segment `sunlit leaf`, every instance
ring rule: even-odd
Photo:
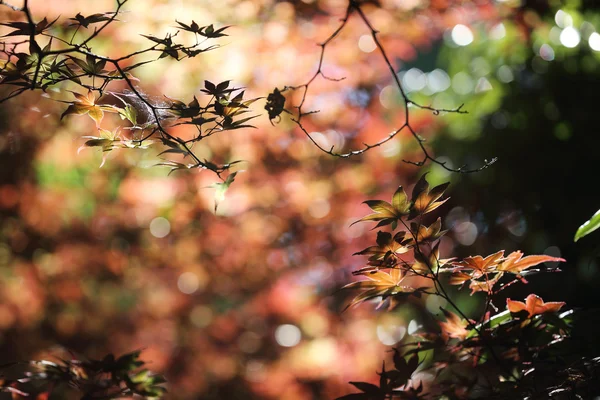
[[[61,114],[61,119],[68,115],[88,115],[95,121],[97,126],[99,125],[102,120],[104,115],[104,111],[117,112],[113,107],[96,104],[96,99],[92,91],[89,90],[86,96],[79,93],[73,92],[72,93],[75,98],[74,102],[70,104],[68,108]]]
[[[483,279],[475,280],[471,280],[469,287],[471,290],[471,295],[477,292],[485,292],[491,295],[493,292],[494,287],[498,282],[502,275],[503,274],[496,274],[490,278],[489,275],[485,275]]]
[[[129,121],[135,126],[137,125],[137,112],[136,108],[129,104],[126,104],[124,109],[119,109],[119,113],[123,119],[127,119]]]
[[[524,302],[507,299],[507,308],[511,313],[516,314],[525,311],[528,313],[528,318],[541,314],[549,312],[557,312],[567,303],[563,302],[544,302],[542,298],[534,294],[529,294]]]
[[[416,238],[416,242],[413,237],[410,244],[414,245],[417,243],[421,244],[427,242],[431,242],[437,240],[447,232],[446,230],[441,231],[441,218],[439,218],[429,226],[425,226],[424,224],[419,224],[411,223],[411,231]]]
[[[600,228],[600,210],[598,210],[589,220],[584,223],[578,228],[573,241],[577,242],[581,238],[587,235]]]
[[[517,274],[526,269],[544,262],[565,262],[566,260],[562,258],[548,256],[546,255],[535,255],[527,256],[522,258],[523,254],[521,251],[515,251],[510,254],[498,264],[497,269],[499,271],[507,272]]]
[[[446,202],[449,198],[443,200],[439,200],[442,196],[449,185],[449,183],[445,183],[429,190],[429,185],[426,179],[426,174],[424,174],[414,187],[412,195],[412,206],[408,218],[412,219],[418,216],[431,212]]]
[[[405,215],[409,213],[410,209],[410,202],[402,186],[399,186],[395,193],[393,194],[392,199],[392,205],[396,213],[400,215]]]
[[[478,278],[487,273],[494,272],[496,269],[504,254],[504,250],[501,250],[484,258],[478,255],[466,257],[462,260],[452,261],[449,263],[461,270],[466,271],[472,271],[472,278]]]
[[[239,171],[237,171],[228,175],[228,176],[224,182],[214,183],[211,187],[215,188],[214,200],[215,202],[214,209],[215,214],[219,204],[224,200],[226,191],[227,191],[233,182],[236,176]]]
[[[459,272],[453,272],[450,277],[449,280],[449,284],[454,285],[461,285],[472,278],[473,277],[469,274],[463,272],[457,271]]]
[[[401,283],[406,276],[405,271],[399,268],[394,268],[388,273],[382,271],[366,272],[360,275],[365,276],[369,280],[357,281],[346,285],[341,289],[365,289],[363,292],[356,296],[346,308],[349,308],[368,300],[376,298],[381,296],[382,298],[378,306],[379,308],[387,298],[398,295],[417,295],[416,290],[408,286],[402,286]]]
[[[441,259],[439,249],[439,241],[431,250],[429,254],[425,254],[421,251],[415,251],[414,256],[415,260],[411,267],[411,269],[420,274],[426,275],[432,272],[435,273],[442,267],[449,263],[453,259]]]
[[[368,205],[375,213],[366,216],[353,223],[352,225],[358,222],[367,221],[378,221],[380,222],[376,227],[382,226],[390,224],[408,214],[410,205],[402,187],[400,186],[394,194],[392,198],[392,204],[381,200],[368,200],[363,203]]]
[[[359,252],[355,253],[355,255],[369,255],[369,265],[394,266],[396,263],[397,257],[395,256],[406,253],[411,250],[403,244],[402,237],[404,236],[398,234],[393,237],[389,232],[377,232],[377,246],[371,246]]]
[[[446,322],[439,322],[442,331],[442,335],[448,338],[457,338],[461,340],[465,339],[469,333],[469,330],[466,328],[470,323],[457,315],[447,310],[442,308],[441,310],[446,318]]]

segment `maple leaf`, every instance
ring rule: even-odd
[[[438,239],[445,234],[448,230],[441,230],[441,218],[439,218],[428,227],[422,224],[411,223],[411,230],[415,235],[416,239],[416,243],[432,242]],[[415,245],[415,239],[413,238],[408,244]]]
[[[335,400],[384,400],[386,397],[385,391],[381,390],[380,387],[370,383],[364,382],[352,382],[351,380],[350,384],[354,386],[358,389],[362,391],[362,393],[354,393],[339,397]]]
[[[418,273],[422,274],[426,274],[432,272],[436,272],[439,268],[453,260],[451,259],[441,259],[439,251],[439,243],[432,248],[430,253],[427,256],[420,251],[415,251],[414,257],[415,261],[412,265],[411,269]]]
[[[451,261],[450,264],[456,267],[455,271],[474,271],[470,273],[471,279],[476,279],[481,277],[485,274],[496,271],[496,269],[504,254],[504,250],[501,250],[493,254],[489,255],[485,258],[479,255],[466,257],[462,260],[456,261]]]
[[[61,114],[61,119],[68,115],[74,114],[77,115],[88,115],[95,121],[97,126],[99,125],[102,120],[104,115],[104,111],[117,112],[113,108],[109,106],[97,105],[95,96],[91,90],[89,90],[86,96],[75,92],[70,92],[75,96],[75,101],[69,105],[69,107]]]
[[[404,240],[405,232],[399,232],[392,237],[391,233],[379,231],[377,234],[377,246],[371,246],[353,255],[370,255],[368,265],[375,266],[382,266],[393,267],[397,262],[397,255],[406,253],[410,250],[408,247],[404,246],[405,242]]]
[[[136,141],[120,138],[120,128],[116,128],[113,132],[98,127],[99,136],[82,136],[87,141],[77,150],[77,154],[86,147],[101,147],[104,154],[100,165],[100,169],[105,164],[106,158],[106,153],[107,153],[114,149],[121,148],[135,148],[146,149],[154,142],[150,140],[146,140],[143,144],[141,141]]]
[[[412,219],[418,216],[431,212],[446,202],[449,198],[443,200],[439,200],[449,185],[449,182],[435,187],[430,190],[429,188],[429,184],[426,179],[426,172],[420,179],[415,186],[412,193],[412,205],[407,219]]]
[[[469,325],[469,321],[464,320],[457,315],[445,309],[441,308],[446,318],[446,322],[438,321],[442,331],[442,336],[446,342],[450,338],[457,338],[461,340],[464,340],[470,332],[466,327]]]
[[[363,203],[367,204],[374,212],[354,222],[353,224],[363,221],[379,221],[375,228],[391,224],[395,230],[395,224],[402,216],[409,215],[411,204],[402,186],[399,186],[395,193],[393,195],[391,204],[382,200],[368,200]]]
[[[491,294],[495,285],[496,285],[504,273],[496,272],[496,266],[498,261],[501,257],[503,251],[484,257],[479,256],[469,257],[459,261],[449,260],[444,260],[449,264],[455,266],[454,268],[445,268],[441,272],[452,272],[449,280],[449,284],[454,285],[462,285],[470,281],[469,287],[472,295],[477,292],[486,292]],[[496,273],[492,278],[488,275],[492,273]]]
[[[96,57],[91,55],[87,55],[85,60],[74,57],[70,57],[70,59],[73,63],[87,74],[91,76],[103,74],[107,72],[104,68],[105,68],[107,60]],[[116,76],[121,76],[120,75],[120,71],[115,71],[118,73]],[[114,72],[114,70],[112,76],[115,76]]]
[[[529,294],[524,302],[507,299],[507,308],[510,312],[515,314],[524,311],[528,312],[528,318],[545,313],[558,311],[567,303],[563,302],[544,302],[542,298],[534,294]]]
[[[416,353],[409,356],[408,355],[408,359],[401,354],[397,349],[393,349],[394,351],[393,359],[395,370],[387,374],[393,378],[391,384],[392,387],[397,387],[406,385],[420,364],[419,361],[419,357]]]
[[[49,23],[46,17],[36,24],[31,24],[27,22],[16,22],[0,23],[0,25],[15,29],[15,30],[1,37],[16,36],[23,36],[38,35],[42,33],[49,28],[58,20],[58,16],[55,20]]]
[[[388,297],[399,295],[417,294],[414,288],[406,286],[402,286],[401,283],[406,277],[406,272],[398,268],[394,268],[388,273],[378,270],[374,272],[366,272],[361,274],[368,278],[368,280],[358,281],[346,285],[341,289],[367,289],[355,297],[346,309],[359,304],[365,301],[382,296],[382,299],[377,307],[379,308]],[[390,304],[391,309],[395,304]]]
[[[79,13],[73,18],[68,19],[74,22],[68,25],[70,26],[79,25],[87,28],[91,24],[108,21],[113,18],[113,21],[119,21],[112,17],[116,14],[113,12],[108,12],[104,13],[98,13],[85,17]]]
[[[15,64],[7,60],[0,60],[0,78],[2,78],[2,82],[6,81],[10,78],[15,79],[21,76],[21,73]]]
[[[233,182],[236,176],[239,171],[237,171],[232,173],[227,177],[225,181],[213,184],[209,186],[216,189],[214,197],[215,204],[214,205],[214,211],[216,214],[218,207],[219,203],[225,199],[225,194]]]
[[[482,291],[487,293],[492,294],[493,288],[499,280],[503,274],[499,273],[494,276],[493,278],[489,279],[487,275],[485,276],[485,280],[472,280],[469,286],[471,290],[471,295],[475,294],[474,293]]]
[[[523,257],[523,253],[520,251],[516,251],[511,253],[498,264],[497,270],[510,273],[517,274],[526,269],[544,262],[565,262],[566,260],[562,258],[548,256],[546,255],[534,255]]]

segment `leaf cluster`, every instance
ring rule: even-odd
[[[25,372],[24,376],[15,380],[4,379],[0,384],[2,391],[9,392],[16,396],[28,396],[37,389],[38,393],[36,393],[38,399],[48,398],[53,391],[61,387],[67,387],[78,392],[82,400],[129,398],[140,396],[144,398],[151,398],[160,397],[167,392],[163,385],[166,381],[162,376],[153,373],[144,367],[146,363],[140,360],[141,351],[137,351],[116,357],[112,354],[108,354],[101,360],[95,360],[61,359],[57,362],[44,360],[28,362],[29,370]]]
[[[398,399],[415,400],[427,398],[423,392],[423,384],[421,381],[417,386],[416,382],[411,382],[412,375],[415,373],[419,366],[419,360],[416,354],[411,355],[407,357],[402,356],[397,350],[394,350],[393,362],[395,368],[391,370],[385,370],[385,362],[382,366],[382,370],[379,374],[379,385],[365,382],[349,382],[363,393],[349,394],[338,398],[335,400],[375,400]]]
[[[369,257],[366,265],[352,273],[367,279],[349,283],[342,289],[362,291],[350,301],[348,308],[371,300],[378,302],[378,308],[385,304],[391,309],[411,298],[417,300],[423,296],[440,296],[453,310],[441,308],[441,314],[428,316],[437,328],[415,333],[413,341],[395,349],[395,363],[401,353],[405,357],[422,357],[429,353],[431,361],[423,368],[432,372],[436,378],[435,390],[427,395],[405,386],[407,382],[383,381],[379,387],[371,384],[351,383],[364,392],[341,397],[351,399],[435,398],[433,394],[459,398],[471,392],[479,379],[465,379],[461,372],[476,365],[491,365],[492,374],[484,378],[497,384],[488,389],[492,392],[502,386],[512,394],[532,383],[523,379],[526,374],[533,374],[545,364],[556,347],[568,338],[572,311],[560,312],[565,302],[544,302],[538,295],[530,294],[524,302],[508,299],[504,310],[500,310],[493,304],[495,295],[516,282],[528,283],[523,276],[544,270],[531,268],[546,262],[564,262],[564,259],[545,255],[524,256],[520,250],[506,255],[503,249],[485,257],[478,255],[462,258],[440,258],[440,239],[447,231],[443,230],[441,217],[428,224],[429,214],[441,206],[449,199],[443,195],[449,184],[444,184],[431,188],[424,174],[415,186],[410,199],[401,186],[396,190],[390,202],[379,200],[369,200],[364,202],[373,212],[358,220],[377,222],[376,228],[390,226],[391,232],[377,231],[376,245],[370,246],[355,254]],[[445,289],[447,284],[471,288],[471,294],[480,293],[484,295],[485,309],[478,320],[468,319]],[[510,380],[510,385],[500,385]]]
[[[0,39],[0,87],[11,88],[9,94],[0,99],[0,103],[29,90],[46,90],[59,86],[67,86],[73,98],[55,99],[69,105],[60,117],[87,115],[95,122],[97,132],[84,135],[85,142],[82,147],[96,147],[102,149],[104,165],[107,153],[115,149],[145,149],[154,144],[161,144],[167,148],[159,155],[172,157],[157,164],[169,167],[171,171],[186,169],[207,169],[213,171],[223,181],[221,174],[240,161],[233,161],[220,165],[198,157],[193,150],[195,144],[219,132],[254,127],[248,122],[257,116],[251,114],[250,106],[256,99],[244,99],[244,89],[231,86],[230,80],[216,84],[206,80],[201,92],[209,99],[201,104],[202,99],[195,96],[189,102],[173,99],[156,101],[149,98],[138,85],[139,81],[133,74],[139,67],[166,57],[180,61],[220,47],[213,41],[226,36],[227,26],[217,28],[212,24],[200,27],[195,21],[188,23],[177,21],[178,32],[160,37],[141,35],[150,41],[149,45],[132,53],[111,57],[94,52],[94,41],[108,25],[117,22],[123,6],[127,0],[117,2],[115,11],[85,15],[78,13],[61,24],[47,19],[34,23],[31,12],[26,3],[21,14],[26,21],[12,21],[1,24],[13,30]],[[118,114],[125,123],[117,129],[102,126],[106,113]],[[192,138],[182,139],[169,128],[184,125],[196,130]],[[190,45],[178,41],[179,33],[192,34],[196,40]]]

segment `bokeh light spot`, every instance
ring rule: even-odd
[[[579,32],[574,28],[569,26],[562,31],[559,38],[562,45],[568,48],[575,48],[580,42],[581,38]]]
[[[505,24],[499,23],[492,28],[489,33],[489,37],[494,40],[499,40],[505,37],[506,35],[506,29],[504,25]]]
[[[157,217],[152,220],[149,225],[150,233],[155,237],[159,238],[163,238],[167,236],[170,232],[170,223],[166,218],[162,217]]]
[[[416,68],[412,68],[403,75],[402,82],[407,91],[410,92],[422,90],[427,85],[427,79],[424,73],[420,69]]]
[[[473,244],[477,238],[478,232],[477,226],[471,222],[463,222],[456,225],[454,229],[455,233],[455,238],[461,245],[465,246],[469,246]]]
[[[544,250],[544,254],[553,257],[561,257],[561,251],[559,247],[557,246],[550,246]],[[558,267],[559,262],[553,261],[555,262],[546,262],[545,265],[551,268],[555,268]]]
[[[482,77],[478,80],[476,87],[475,88],[475,93],[479,93],[488,91],[493,89],[493,88],[490,82],[486,78]]]
[[[177,285],[179,290],[185,294],[192,294],[198,290],[200,283],[198,276],[192,272],[185,272],[180,275],[178,279]]]
[[[415,334],[418,330],[422,328],[422,324],[421,326],[415,319],[411,320],[408,326],[408,334],[411,335]]]
[[[444,91],[448,89],[451,85],[451,81],[448,75],[444,70],[440,69],[436,69],[432,71],[427,75],[427,85],[430,90],[435,93]]]
[[[397,93],[396,88],[390,85],[384,87],[381,91],[379,96],[379,100],[382,106],[388,109],[390,109],[394,108],[395,104],[395,99],[397,95]]]
[[[465,72],[458,72],[452,79],[452,87],[454,91],[458,94],[465,95],[470,93],[473,91],[474,85],[473,81],[470,75]]]
[[[542,59],[546,61],[550,61],[554,60],[555,56],[555,52],[551,46],[547,44],[543,44],[540,48],[539,50],[539,54]]]
[[[381,343],[387,346],[391,346],[399,342],[405,336],[407,329],[403,326],[389,324],[391,325],[378,325],[376,330],[377,336]]]
[[[513,81],[514,79],[514,75],[511,68],[507,65],[503,65],[499,67],[497,72],[497,76],[500,81],[504,83],[509,83]]]
[[[589,37],[588,42],[591,49],[595,51],[600,51],[600,36],[597,32],[593,32]]]
[[[300,341],[302,335],[300,330],[297,326],[290,324],[285,324],[278,326],[275,332],[275,339],[280,346],[285,347],[293,347],[297,345]]]
[[[573,19],[569,14],[562,10],[558,10],[555,15],[555,21],[558,26],[562,28],[566,28],[572,26],[573,22]]]
[[[317,199],[311,203],[308,209],[309,214],[314,218],[318,219],[326,217],[329,213],[331,208],[328,200],[321,198]]]
[[[376,44],[371,36],[372,35],[365,34],[360,37],[358,42],[358,46],[360,50],[366,53],[370,53],[376,49]]]
[[[457,24],[452,30],[451,35],[452,40],[459,46],[466,46],[472,43],[474,39],[473,32],[466,26],[461,24]]]
[[[392,158],[400,154],[402,148],[401,144],[399,140],[393,140],[386,143],[381,146],[381,151],[384,157],[388,158]]]

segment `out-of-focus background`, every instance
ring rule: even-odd
[[[452,181],[447,212],[443,257],[488,254],[501,249],[565,257],[564,272],[531,277],[529,287],[514,285],[505,295],[518,299],[533,291],[548,301],[567,301],[570,306],[588,308],[598,304],[598,237],[592,235],[573,244],[574,231],[599,208],[598,103],[600,83],[600,14],[593,1],[514,1],[388,0],[363,7],[377,30],[407,92],[418,102],[451,109],[463,103],[466,115],[440,114],[411,109],[411,120],[436,155],[456,167],[466,163],[474,167],[495,156],[500,160],[484,172],[467,175],[451,174],[439,167],[417,168],[402,162],[422,157],[413,138],[405,134],[354,159],[335,159],[317,150],[286,116],[272,127],[260,102],[255,103],[257,129],[224,132],[196,149],[202,156],[225,160],[242,159],[247,161],[215,215],[213,211],[214,173],[167,173],[155,151],[112,151],[102,169],[100,150],[77,151],[86,136],[94,133],[93,121],[82,117],[59,118],[66,105],[30,92],[0,106],[0,363],[72,353],[93,358],[144,348],[143,358],[168,378],[169,399],[330,399],[350,391],[346,381],[373,379],[388,349],[418,329],[423,311],[439,312],[440,303],[434,298],[411,302],[391,313],[377,312],[369,304],[342,312],[349,298],[336,290],[353,279],[349,271],[360,268],[362,260],[351,255],[375,241],[369,223],[349,225],[369,210],[360,202],[372,198],[388,199],[400,183],[409,189],[426,170],[432,183]],[[134,51],[148,42],[140,34],[163,35],[175,31],[175,21],[231,26],[221,48],[179,63],[165,58],[137,70],[140,88],[150,96],[192,99],[207,80],[245,86],[249,97],[265,96],[276,87],[303,84],[316,71],[321,43],[336,29],[347,8],[345,0],[255,1],[129,0],[124,14],[94,44],[93,51],[113,56]],[[308,131],[327,148],[352,149],[384,137],[404,122],[402,101],[366,27],[354,16],[339,37],[327,47],[323,69],[328,76],[347,78],[339,83],[319,79],[311,86],[305,108],[322,110],[304,120]],[[85,15],[115,9],[112,1],[29,1],[36,19]],[[477,298],[462,292],[456,295],[465,309],[477,313]],[[0,21],[7,21],[19,16],[3,6]],[[582,336],[591,335],[592,322],[576,330]]]

